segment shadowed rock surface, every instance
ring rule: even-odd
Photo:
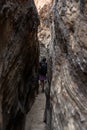
[[[2,104],[3,127],[2,129],[5,130],[22,130],[24,129],[25,119],[26,114],[30,109],[34,100],[36,90],[37,91],[38,83],[37,76],[38,76],[37,69],[38,71],[39,52],[39,48],[37,36],[37,30],[39,23],[39,21],[37,11],[33,0],[17,0],[11,1],[13,0],[4,1],[6,0],[1,0],[0,3],[0,92]]]

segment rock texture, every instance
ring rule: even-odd
[[[50,50],[50,57],[52,57],[52,70],[51,68],[52,73],[51,88],[51,95],[50,99],[51,105],[50,103],[52,114],[52,118],[51,122],[52,124],[51,129],[54,130],[87,130],[87,0],[54,0],[51,15],[51,22],[52,20],[51,29],[51,42],[49,52]]]
[[[51,39],[50,34],[51,36],[49,26],[49,15],[50,9],[52,5],[51,2],[52,4],[52,0],[35,0],[35,2],[38,12],[40,20],[40,25],[38,31],[38,36],[40,47],[40,61],[44,56],[47,57],[47,47],[49,44]]]
[[[34,100],[35,95],[35,91],[37,91],[38,85],[37,77],[38,75],[38,70],[39,52],[39,48],[37,36],[37,29],[39,24],[39,20],[36,8],[33,0],[13,0],[15,1],[10,0],[4,1],[6,0],[1,0],[0,3],[0,92],[2,104],[3,127],[3,130],[22,130],[24,129],[25,119],[26,114],[30,109]],[[1,121],[1,116],[0,119]]]

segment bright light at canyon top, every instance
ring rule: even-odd
[[[39,12],[40,10],[40,9],[44,7],[45,4],[49,4],[52,0],[35,0],[35,4]]]

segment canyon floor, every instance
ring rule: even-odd
[[[46,99],[45,98],[45,94],[44,93],[40,93],[42,92],[40,91],[36,98],[36,99],[33,105],[31,110],[28,114],[26,118],[26,121],[25,130],[47,130],[47,127],[45,123],[43,122],[44,118],[45,105]]]

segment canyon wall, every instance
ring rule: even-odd
[[[3,122],[2,130],[22,130],[24,129],[25,119],[27,113],[30,109],[32,105],[33,101],[34,103],[35,93],[37,92],[38,86],[38,79],[37,81],[38,76],[38,72],[39,52],[39,46],[38,42],[37,33],[39,22],[38,14],[33,0],[13,0],[15,1],[9,0],[1,0],[0,3],[0,107],[1,105],[0,114],[0,126]],[[2,121],[1,114],[3,118],[3,120]]]
[[[50,103],[52,113],[52,117],[51,122],[52,123],[51,128],[53,130],[87,130],[87,0],[54,0],[52,9],[51,10],[51,43],[49,49],[49,54],[52,59],[52,63],[50,62],[52,67],[51,69],[52,75],[52,79],[50,83],[51,83]]]
[[[50,9],[52,5],[52,0],[35,0],[35,2],[38,12],[40,21],[40,25],[38,29],[38,38],[40,46],[40,60],[44,57],[48,58],[47,57],[47,47],[49,44],[51,39],[49,38],[51,38],[50,35],[49,22],[50,18],[49,20],[49,15]]]

